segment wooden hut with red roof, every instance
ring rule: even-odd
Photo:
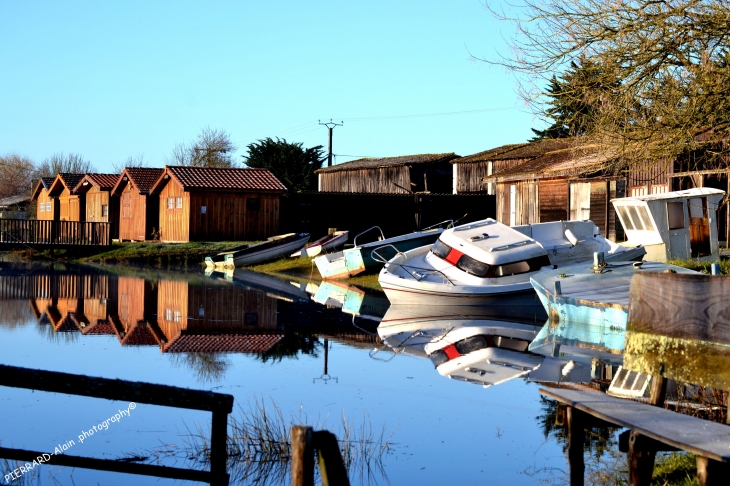
[[[141,241],[152,239],[159,228],[160,209],[159,204],[159,195],[150,191],[165,170],[161,168],[126,168],[120,176],[112,190],[112,194],[120,198],[119,225],[119,240]]]
[[[74,188],[74,192],[81,198],[83,195],[84,207],[81,209],[84,213],[84,220],[88,222],[106,222],[111,223],[110,230],[110,237],[114,239],[119,238],[119,197],[111,193],[119,178],[119,174],[110,174],[88,173],[82,177]]]
[[[54,220],[67,221],[85,221],[85,210],[83,210],[85,203],[85,195],[80,195],[75,192],[75,187],[84,176],[84,174],[66,173],[59,173],[55,178],[48,192],[49,197],[54,198],[54,203],[59,206],[58,210],[53,210]]]
[[[150,191],[160,197],[160,240],[166,242],[241,240],[259,240],[276,234],[279,229],[279,218],[280,196],[286,192],[286,187],[267,169],[210,168],[206,167],[167,166]]]
[[[59,218],[58,214],[60,207],[58,204],[49,194],[50,189],[55,179],[54,177],[42,177],[38,182],[35,187],[32,194],[31,200],[36,202],[36,218],[40,220],[58,220]]]

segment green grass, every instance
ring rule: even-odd
[[[696,473],[696,455],[684,453],[672,453],[660,457],[658,454],[655,464],[651,486],[691,486],[697,484]]]
[[[50,258],[72,262],[85,263],[141,264],[158,266],[181,266],[196,265],[202,263],[206,255],[219,252],[226,251],[250,242],[238,241],[227,241],[205,242],[198,241],[189,243],[143,243],[139,242],[121,243],[114,243],[111,248],[98,249],[87,248],[70,251],[55,251],[52,257],[50,252],[35,253],[31,258]]]
[[[730,260],[722,260],[718,262],[702,262],[691,259],[677,259],[673,260],[669,260],[668,263],[677,266],[709,274],[711,273],[711,263],[719,263],[722,276],[723,275],[730,275]]]
[[[321,280],[320,275],[311,258],[292,258],[286,257],[272,262],[251,266],[246,268],[253,271],[289,277],[294,277],[300,280]],[[355,277],[347,279],[342,279],[341,282],[351,285],[355,285],[359,287],[382,291],[378,281],[378,272],[361,274]]]

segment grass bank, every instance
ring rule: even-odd
[[[294,277],[301,280],[322,280],[312,258],[283,258],[275,261],[253,266],[247,267],[247,269],[259,272],[290,277]],[[378,272],[361,274],[353,278],[345,279],[341,280],[342,283],[375,290],[382,291],[378,281]]]
[[[711,263],[719,263],[722,275],[730,275],[730,260],[722,260],[718,262],[702,262],[691,259],[677,259],[668,261],[670,264],[697,271],[702,273],[711,274]]]

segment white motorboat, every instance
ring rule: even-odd
[[[506,295],[535,294],[529,279],[538,272],[558,268],[563,265],[591,260],[596,252],[604,253],[606,262],[641,259],[646,252],[641,246],[629,250],[602,237],[592,221],[561,221],[509,227],[491,218],[445,230],[431,248],[426,246],[399,253],[386,263],[379,276],[379,282],[392,304],[440,305],[482,305],[497,302]],[[372,256],[376,257],[379,253],[375,251]]]

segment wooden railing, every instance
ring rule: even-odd
[[[111,223],[99,222],[67,221],[11,219],[0,219],[0,244],[54,245],[97,246],[111,246],[110,230]]]

